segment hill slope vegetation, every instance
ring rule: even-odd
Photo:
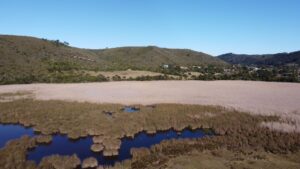
[[[271,66],[269,65],[277,66],[281,66],[289,64],[296,64],[300,65],[300,51],[295,51],[297,52],[285,53],[270,54],[260,55],[253,55],[239,54],[235,54],[231,53],[225,54],[218,56],[219,59],[221,59],[226,62],[233,64],[252,65],[258,65],[262,66],[264,65]]]
[[[82,79],[80,79],[83,75],[75,74],[83,70],[92,70],[96,71],[103,70],[123,70],[130,69],[155,71],[164,64],[168,64],[181,66],[204,65],[222,66],[228,64],[223,61],[207,54],[186,49],[173,49],[161,48],[153,46],[143,47],[126,47],[96,50],[90,49],[82,49],[69,46],[67,42],[54,41],[45,39],[40,39],[32,37],[3,35],[0,35],[0,84],[19,83],[44,82],[60,82],[62,78],[66,79],[70,78],[72,82],[83,81],[83,79],[89,79],[86,81],[99,81],[103,80],[101,76],[96,79],[86,76]]]

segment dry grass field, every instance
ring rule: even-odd
[[[145,82],[131,81],[124,81],[120,82],[88,83],[64,84],[39,84],[17,85],[4,85],[0,86],[0,94],[7,93],[22,92],[26,91],[33,92],[37,100],[63,100],[99,103],[134,104],[140,104],[173,103],[188,104],[211,105],[219,105],[256,113],[261,113],[265,114],[272,113],[290,113],[300,110],[300,84],[294,83],[263,82],[245,81],[149,81]]]
[[[208,169],[206,168],[213,169],[229,169],[233,168],[240,169],[250,168],[257,169],[255,168],[264,169],[286,169],[284,168],[293,169],[299,169],[299,159],[298,161],[299,154],[279,155],[260,151],[258,152],[253,152],[249,154],[239,154],[236,152],[229,151],[225,149],[219,149],[212,151],[204,151],[200,153],[196,151],[188,155],[182,155],[174,158],[168,161],[166,165],[166,169]]]
[[[236,81],[162,81],[140,82],[125,82],[88,83],[72,84],[46,84],[12,85],[0,86],[0,123],[17,123],[27,126],[32,126],[35,131],[44,135],[32,138],[25,137],[9,142],[0,152],[0,166],[7,168],[47,169],[51,168],[75,168],[82,163],[77,156],[55,156],[45,157],[40,164],[36,164],[31,161],[26,161],[26,152],[42,143],[51,141],[50,135],[57,133],[66,134],[71,140],[89,136],[93,137],[94,145],[98,145],[100,140],[106,154],[110,154],[119,148],[120,139],[125,136],[132,136],[142,131],[153,133],[159,130],[173,128],[179,131],[187,127],[208,129],[214,132],[216,136],[197,139],[169,140],[153,146],[149,149],[132,149],[133,158],[117,164],[112,168],[131,168],[135,169],[150,168],[162,168],[175,169],[186,168],[191,169],[200,167],[205,168],[258,168],[275,169],[286,168],[297,169],[300,165],[300,134],[299,130],[300,122],[299,106],[300,94],[300,85],[292,83],[279,83]],[[141,110],[137,113],[123,113],[122,108],[126,105],[134,105]]]
[[[276,123],[267,123],[261,124],[267,127],[285,131],[296,131],[300,132],[300,84],[294,83],[263,82],[245,81],[153,81],[147,82],[128,81],[124,82],[87,83],[71,84],[40,84],[18,85],[8,85],[0,86],[0,94],[19,92],[32,92],[36,99],[41,100],[62,100],[97,103],[112,103],[129,105],[132,104],[141,104],[146,105],[150,104],[165,103],[194,104],[199,105],[217,105],[257,114],[270,115],[277,115],[282,117],[281,121]],[[32,95],[27,95],[31,97]]]

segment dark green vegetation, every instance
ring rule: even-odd
[[[24,99],[5,103],[0,103],[0,123],[20,123],[26,126],[32,126],[35,130],[40,132],[45,135],[57,133],[67,134],[69,138],[75,139],[79,137],[84,137],[88,135],[94,136],[96,141],[100,137],[104,139],[104,145],[111,144],[124,136],[131,136],[139,132],[144,130],[150,133],[171,128],[181,131],[184,127],[211,129],[217,134],[216,136],[198,139],[190,139],[165,141],[148,149],[132,149],[133,159],[121,163],[117,163],[115,168],[133,168],[137,169],[148,168],[178,168],[176,162],[186,158],[193,160],[184,163],[180,163],[181,166],[190,165],[198,161],[209,161],[204,168],[213,168],[219,161],[227,161],[221,168],[266,168],[280,168],[274,159],[282,162],[286,168],[299,168],[300,164],[300,133],[285,133],[268,129],[261,126],[262,122],[278,121],[279,117],[271,116],[252,115],[245,113],[226,109],[221,107],[193,105],[167,104],[160,104],[153,106],[134,105],[140,108],[139,113],[126,113],[122,112],[123,105],[113,104],[98,104],[55,101],[37,101],[29,99]],[[64,156],[52,156],[44,159],[39,165],[26,160],[26,153],[31,148],[38,146],[37,138],[32,138],[24,137],[9,143],[5,148],[0,150],[0,166],[4,166],[4,168],[29,168],[42,168],[46,169],[55,168],[74,168],[79,164],[77,156],[68,157]],[[39,142],[47,142],[50,137],[45,137]],[[107,116],[107,111],[112,112],[112,116]]]
[[[154,46],[142,47],[127,47],[97,50],[81,49],[68,46],[67,42],[54,41],[29,37],[0,35],[0,84],[24,83],[43,82],[78,82],[101,81],[107,80],[103,76],[99,75],[99,77],[84,73],[85,70],[97,71],[102,70],[108,71],[115,70],[125,70],[129,69],[140,70],[147,70],[156,71],[164,64],[169,64],[190,66],[195,65],[226,65],[225,62],[219,59],[203,53],[185,49],[173,49],[159,48]]]
[[[289,64],[296,64],[300,65],[300,51],[295,51],[297,52],[285,53],[270,54],[260,55],[254,55],[238,54],[234,54],[232,53],[224,54],[217,57],[227,62],[232,64],[251,65],[270,66],[283,66]]]
[[[257,66],[250,66],[234,65],[232,66],[227,66],[227,68],[221,69],[217,67],[211,67],[197,68],[193,70],[193,71],[202,73],[198,76],[191,76],[191,79],[196,80],[246,80],[263,81],[267,81],[290,82],[299,82],[300,80],[300,68],[298,65],[282,66],[261,66],[255,67]]]
[[[275,81],[300,82],[300,51],[295,51],[297,52],[285,53],[272,54],[258,55],[254,55],[236,54],[230,53],[218,56],[221,59],[228,63],[235,65],[234,69],[238,70],[231,74],[232,76],[228,79],[235,79],[237,78],[247,80]]]
[[[275,66],[252,66],[234,65],[230,65],[223,67],[208,65],[210,66],[197,66],[187,67],[173,66],[169,66],[169,68],[160,68],[162,73],[174,75],[178,77],[177,79],[190,80],[245,80],[264,81],[268,81],[291,82],[300,82],[300,67],[297,65]],[[152,77],[149,79],[153,79]],[[166,78],[169,79],[171,78]]]

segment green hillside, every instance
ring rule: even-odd
[[[281,66],[291,64],[296,64],[300,65],[300,51],[295,51],[297,52],[285,53],[270,54],[258,55],[252,55],[240,54],[236,54],[230,53],[218,56],[218,58],[223,60],[226,62],[233,64],[249,65],[268,66]]]
[[[68,46],[68,43],[30,37],[20,36],[0,35],[0,84],[21,83],[44,82],[53,82],[70,81],[74,82],[89,81],[99,81],[103,80],[103,77],[85,77],[88,75],[78,74],[81,70],[92,70],[96,71],[103,70],[122,70],[131,69],[156,71],[164,64],[169,64],[181,66],[204,65],[213,65],[218,66],[227,65],[224,61],[206,54],[186,49],[169,49],[152,46],[144,47],[126,47],[107,49],[96,50],[88,49],[82,49]]]
[[[160,48],[153,46],[146,47],[126,47],[107,49],[101,50],[97,50],[93,51],[98,55],[98,61],[102,62],[104,61],[108,63],[102,66],[108,69],[111,68],[127,68],[148,69],[155,69],[164,64],[170,64],[183,66],[204,65],[223,65],[226,63],[218,59],[204,53],[194,51],[186,49],[174,49]]]

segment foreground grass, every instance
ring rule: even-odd
[[[7,102],[15,100],[29,98],[33,98],[34,96],[34,94],[30,92],[26,91],[18,91],[20,92],[12,93],[0,93],[0,102]]]
[[[293,156],[299,157],[300,140],[300,133],[287,133],[269,130],[268,128],[261,127],[261,122],[267,122],[278,121],[279,117],[269,116],[253,116],[249,114],[216,106],[187,105],[173,104],[161,104],[148,106],[134,105],[140,108],[140,111],[136,113],[126,113],[122,112],[123,105],[115,104],[98,104],[57,101],[39,101],[28,99],[24,99],[11,102],[0,103],[0,123],[18,123],[28,126],[33,126],[34,130],[39,132],[44,135],[49,135],[57,133],[65,134],[72,139],[76,139],[81,137],[92,136],[96,138],[103,138],[104,151],[109,152],[119,148],[117,144],[123,136],[133,136],[137,133],[143,131],[150,133],[154,133],[159,130],[166,130],[170,128],[181,130],[187,127],[194,128],[208,128],[213,130],[218,135],[211,137],[198,139],[172,140],[163,142],[148,149],[136,149],[132,150],[133,158],[131,160],[116,164],[115,168],[175,168],[179,166],[185,166],[184,162],[179,163],[187,158],[196,161],[207,158],[211,159],[207,165],[212,164],[206,168],[213,168],[214,162],[221,158],[224,162],[229,161],[231,168],[239,168],[239,164],[231,163],[229,159],[233,157],[247,159],[252,157],[245,153],[249,151],[258,154],[269,153],[271,158],[285,159],[284,154],[289,153]],[[44,159],[38,166],[32,162],[26,160],[26,152],[31,148],[38,146],[38,142],[36,138],[23,137],[21,139],[10,142],[4,149],[0,150],[0,166],[6,166],[3,168],[52,168],[61,168],[61,165],[66,165],[62,168],[75,168],[71,163],[80,164],[79,159],[74,156],[70,157],[52,156]],[[293,163],[287,163],[287,165],[296,166],[300,167],[300,161],[293,161]],[[254,168],[255,165],[250,162],[249,166]],[[196,167],[199,164],[194,162]],[[227,150],[229,153],[222,152]],[[70,165],[67,165],[69,160]]]
[[[276,154],[270,153],[263,151],[254,151],[248,150],[243,153],[239,152],[228,151],[227,149],[218,149],[216,150],[208,151],[206,150],[201,152],[195,151],[187,155],[183,155],[170,159],[165,165],[165,169],[178,169],[182,168],[193,169],[207,168],[214,169],[225,169],[236,168],[240,169],[249,168],[275,169],[282,169],[286,168],[291,169],[299,169],[299,158],[300,154],[298,153],[282,155],[284,154]]]
[[[36,101],[28,99],[29,100],[20,100],[12,102],[0,104],[1,112],[0,122],[5,123],[20,123],[26,126],[33,126],[34,130],[42,133],[43,134],[51,134],[58,133],[67,134],[69,138],[74,139],[91,135],[104,135],[111,138],[121,138],[124,136],[132,136],[141,131],[155,132],[157,130],[166,130],[172,127],[178,130],[181,130],[188,126],[195,128],[202,127],[209,128],[211,117],[226,111],[223,107],[199,106],[195,105],[185,106],[173,104],[164,104],[149,106],[135,105],[141,109],[138,113],[125,113],[122,111],[123,105],[113,104],[98,104],[55,101]],[[105,112],[111,112],[112,116],[109,115]]]

